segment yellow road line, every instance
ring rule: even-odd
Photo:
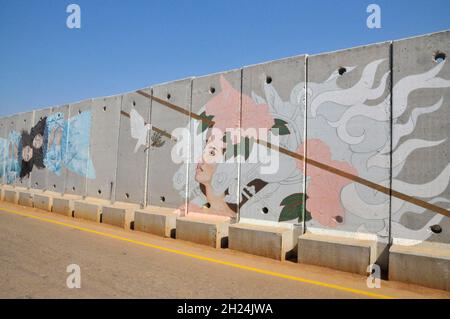
[[[200,260],[232,267],[271,276],[290,280],[314,285],[328,288],[351,293],[374,298],[389,299],[394,299],[394,297],[369,292],[362,290],[350,288],[338,285],[318,281],[295,276],[288,275],[234,263],[190,253],[175,249],[168,248],[148,243],[98,231],[87,228],[66,223],[17,211],[9,209],[0,208],[1,211],[26,217],[50,223],[75,229],[82,231],[131,243],[159,250],[185,256]]]

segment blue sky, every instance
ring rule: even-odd
[[[77,101],[88,98],[117,94],[172,80],[222,71],[271,60],[305,53],[312,54],[450,29],[450,0],[419,1],[395,0],[348,0],[344,1],[328,0],[239,0],[131,0],[127,1],[111,0],[0,0],[0,116]],[[382,29],[368,29],[366,8],[371,2],[381,6]],[[66,8],[71,2],[81,6],[81,29],[68,29]]]

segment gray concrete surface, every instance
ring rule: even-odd
[[[122,96],[93,99],[91,108],[92,120],[92,126],[90,144],[90,154],[95,170],[95,179],[87,179],[87,196],[108,200],[114,200],[116,185],[117,159],[119,146],[117,142],[119,137],[120,115]]]
[[[121,202],[125,202],[139,204],[143,205],[145,201],[146,166],[148,154],[145,150],[145,146],[141,146],[135,154],[134,152],[137,140],[132,138],[131,133],[130,118],[121,114],[120,118],[119,141],[117,170],[115,200]],[[121,111],[129,114],[132,109],[135,109],[144,120],[145,123],[150,123],[150,118],[151,102],[148,98],[136,93],[124,94],[122,100]],[[143,90],[150,94],[151,89]]]
[[[174,177],[179,169],[187,169],[187,163],[175,163],[171,158],[171,153],[176,142],[163,135],[158,140],[158,133],[152,130],[150,142],[154,145],[149,149],[148,178],[148,186],[147,205],[150,205],[173,208],[178,208],[185,204],[185,188],[181,189],[174,188]],[[189,115],[191,99],[191,79],[185,79],[153,87],[153,95],[158,98],[166,102],[176,105],[184,109]],[[188,127],[190,119],[188,115],[173,110],[166,106],[161,104],[156,101],[152,101],[151,116],[151,122],[156,128],[164,131],[170,134],[177,128]],[[187,183],[185,175],[181,180],[177,180],[177,184],[184,185]],[[183,140],[186,150],[188,149],[189,139]]]
[[[4,195],[4,200],[7,202],[13,203],[17,204],[18,200],[18,195],[17,191],[10,189],[6,189],[3,191]]]
[[[221,221],[215,221],[194,219],[187,217],[179,217],[176,222],[176,238],[182,240],[200,244],[216,248],[227,247],[228,243],[228,229],[229,223]]]
[[[74,209],[74,199],[68,198],[57,197],[53,197],[53,199],[52,212],[63,215],[68,216],[72,216],[72,213]]]
[[[156,211],[151,211],[135,210],[134,230],[149,233],[160,236],[167,237],[175,237],[176,224],[177,214],[172,212]]]
[[[420,245],[408,247],[409,246],[395,245],[391,246],[389,258],[389,279],[408,283],[417,284],[422,286],[450,291],[450,248],[439,243],[426,243]]]
[[[52,198],[51,196],[47,196],[43,194],[35,194],[33,200],[34,207],[43,210],[48,211],[50,212],[52,208]]]
[[[134,220],[134,209],[132,209],[121,207],[105,206],[105,205],[101,207],[102,215],[102,223],[120,227],[123,228],[130,229],[131,224]]]
[[[33,207],[34,198],[34,194],[30,191],[19,191],[18,194],[18,204],[22,206]]]
[[[101,220],[101,205],[97,203],[93,203],[85,201],[80,200],[76,200],[75,202],[74,200],[74,217],[77,218],[93,221],[98,222],[102,221]]]
[[[370,264],[371,256],[371,248],[374,244],[372,241],[360,240],[321,235],[307,233],[299,237],[298,246],[298,262],[320,266],[328,267],[334,269],[355,273],[362,275],[367,274],[367,268]]]
[[[256,225],[236,223],[229,226],[228,244],[230,249],[279,260],[284,260],[288,257],[290,252],[294,249],[296,245],[293,241],[293,230],[285,228],[277,227],[260,226]]]
[[[71,170],[67,169],[65,172],[65,180],[64,178],[65,185],[64,194],[68,194],[82,196],[86,196],[87,190],[87,177],[84,175],[80,175],[76,173]],[[88,99],[77,103],[69,104],[69,119],[79,115],[84,112],[91,112],[92,104],[92,99]],[[93,123],[91,122],[90,132],[87,133],[91,136]],[[70,126],[73,125],[68,122],[68,131],[70,131]],[[86,163],[82,165],[87,165]]]

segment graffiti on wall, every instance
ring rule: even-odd
[[[445,216],[435,213],[421,228],[411,227],[399,221],[404,213],[422,214],[428,210],[413,203],[392,196],[392,203],[389,195],[358,181],[367,180],[386,188],[390,188],[390,153],[391,141],[390,124],[391,118],[388,80],[389,71],[382,75],[379,85],[374,87],[376,73],[380,65],[387,60],[380,59],[363,66],[361,78],[353,87],[342,89],[337,84],[338,71],[333,72],[324,83],[308,83],[308,139],[304,137],[305,114],[303,104],[306,98],[305,83],[298,83],[291,92],[290,100],[283,101],[272,85],[263,83],[265,98],[252,93],[251,96],[242,95],[242,131],[249,127],[254,128],[278,129],[279,147],[302,154],[306,142],[308,158],[319,162],[320,166],[308,165],[305,178],[305,164],[287,152],[279,152],[280,162],[279,168],[275,174],[263,174],[259,168],[261,163],[241,162],[239,184],[237,178],[237,166],[227,161],[227,154],[249,156],[260,148],[268,148],[243,134],[240,142],[228,143],[223,135],[212,133],[216,127],[222,132],[240,116],[231,106],[239,103],[240,93],[221,77],[221,92],[204,105],[199,116],[206,120],[191,119],[191,131],[202,137],[203,145],[197,166],[190,164],[188,173],[182,166],[173,178],[174,186],[183,197],[188,183],[187,197],[189,202],[187,212],[196,212],[235,218],[238,211],[242,217],[278,222],[298,223],[304,220],[310,229],[324,228],[374,234],[380,237],[388,237],[389,213],[392,204],[392,227],[397,235],[424,240],[430,236],[429,227],[439,222]],[[421,115],[437,111],[444,104],[442,99],[435,104],[414,109],[406,123],[398,120],[408,107],[408,95],[419,89],[450,87],[450,81],[440,78],[438,74],[445,62],[441,62],[423,74],[412,75],[400,80],[394,87],[394,111],[392,115],[394,135],[392,161],[392,186],[394,190],[422,199],[430,204],[449,203],[450,199],[443,192],[450,182],[449,165],[431,181],[424,184],[411,184],[396,178],[414,150],[439,146],[444,140],[430,141],[409,137]],[[382,100],[376,105],[365,105],[366,100]],[[301,186],[306,179],[306,195]],[[341,173],[332,173],[335,168]],[[322,169],[323,165],[332,169]],[[357,67],[350,67],[349,72]]]
[[[373,87],[377,70],[385,60],[377,60],[365,65],[360,81],[348,89],[340,89],[334,81],[326,86],[314,83],[308,84],[312,91],[309,108],[308,127],[309,136],[326,143],[332,148],[331,155],[336,158],[344,159],[342,165],[349,165],[348,170],[356,170],[357,175],[383,186],[389,187],[391,162],[390,105],[390,93],[376,105],[368,105],[366,101],[381,99],[384,92],[389,92],[386,87],[389,72],[383,74],[379,86]],[[389,214],[392,215],[391,226],[393,231],[398,236],[423,240],[431,235],[430,226],[440,223],[444,215],[435,214],[421,227],[411,227],[399,221],[405,213],[424,214],[427,209],[393,196],[391,203],[389,196],[363,185],[331,176],[321,183],[313,174],[308,185],[309,201],[305,207],[315,210],[309,205],[316,194],[322,193],[331,186],[336,189],[335,196],[326,196],[314,206],[323,207],[332,212],[339,213],[342,219],[335,227],[387,237],[389,232]],[[412,134],[421,115],[438,111],[443,105],[442,97],[436,104],[430,106],[426,105],[417,107],[412,110],[406,122],[399,121],[400,116],[404,114],[408,107],[408,97],[416,90],[434,88],[450,88],[450,80],[441,79],[438,75],[445,62],[436,65],[425,73],[408,76],[399,80],[393,88],[393,106],[392,119],[393,123],[392,158],[392,188],[396,191],[433,204],[450,202],[450,196],[443,194],[450,181],[450,169],[449,165],[430,181],[424,184],[417,184],[404,181],[398,177],[415,150],[437,147],[446,140],[427,140],[414,138]],[[315,148],[316,141],[311,144],[308,138],[308,156],[319,159],[324,157]],[[310,226],[331,226],[312,219]],[[336,198],[335,205],[338,209],[328,206],[331,198]],[[317,172],[319,176],[323,178],[323,172]]]
[[[20,132],[14,131],[9,132],[8,138],[4,139],[0,138],[0,145],[2,152],[0,167],[0,174],[6,176],[6,183],[11,184],[17,181],[29,177],[34,169],[47,169],[60,177],[63,167],[77,174],[91,179],[95,179],[95,170],[89,155],[91,123],[91,112],[83,112],[67,120],[64,119],[64,114],[58,112],[47,117],[43,117],[33,126],[29,132],[25,131]]]

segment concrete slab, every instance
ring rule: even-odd
[[[135,212],[134,229],[137,231],[145,232],[153,234],[164,237],[170,237],[175,238],[176,230],[176,222],[178,215],[170,209],[158,209],[160,210],[155,209],[151,210],[136,210]]]
[[[69,194],[81,196],[86,196],[87,188],[87,178],[86,174],[88,163],[87,161],[91,160],[91,157],[88,151],[89,159],[83,159],[84,163],[77,164],[80,166],[78,172],[75,172],[73,168],[71,170],[67,169],[65,173],[65,187],[64,194]],[[89,140],[83,143],[90,143],[90,137],[92,130],[93,123],[92,122],[92,111],[91,113],[92,99],[88,99],[83,101],[69,105],[69,116],[67,132],[67,144],[75,143],[75,141],[69,140],[77,138],[70,133],[71,127],[78,129],[77,127],[81,125],[80,121],[74,121],[75,118],[81,116],[81,114],[86,115],[87,112],[90,123],[89,127],[90,131],[84,134],[88,134]],[[82,125],[87,125],[84,122]],[[93,169],[95,170],[95,166]]]
[[[196,219],[188,217],[179,217],[176,222],[176,239],[184,240],[216,248],[226,248],[228,245],[228,231],[229,223],[227,222],[204,219]]]
[[[319,235],[307,233],[299,237],[298,242],[298,262],[326,267],[349,272],[365,275],[367,274],[367,268],[371,263],[371,249],[376,244],[375,241],[354,239],[334,236]]]
[[[305,55],[288,58],[244,67],[242,71],[242,100],[241,125],[244,130],[250,126],[256,128],[271,128],[271,132],[281,139],[274,139],[268,140],[271,144],[280,146],[289,151],[304,156],[304,148],[300,146],[305,138],[305,100],[304,95],[306,78]],[[298,167],[303,163],[284,153],[277,153],[264,146],[253,145],[248,148],[250,154],[246,160],[240,162],[240,186],[242,190],[239,208],[239,217],[257,221],[284,222],[291,224],[302,223],[304,211],[301,201],[304,185],[304,179],[300,176]],[[281,204],[285,199],[297,204],[287,207]],[[264,132],[258,132],[260,139],[267,139]],[[264,119],[274,119],[268,124]],[[299,199],[291,201],[292,197]],[[255,122],[258,118],[262,122]]]
[[[42,194],[35,194],[34,193],[33,204],[35,208],[51,212],[52,211],[53,197],[48,195]]]
[[[95,179],[87,179],[87,196],[108,200],[114,200],[116,181],[119,130],[121,102],[122,96],[114,96],[112,97],[93,99],[91,111],[92,117],[92,129],[90,143],[90,149],[89,153],[91,157],[95,171]]]
[[[393,148],[392,188],[407,195],[419,198],[443,209],[450,210],[450,185],[449,181],[450,171],[450,67],[449,61],[450,47],[450,30],[393,42],[393,59],[394,63],[393,74],[393,130],[392,134]],[[392,235],[394,239],[410,240],[418,242],[426,241],[450,244],[450,219],[433,211],[393,198],[393,207],[399,207],[392,214]],[[414,145],[414,148],[405,149],[405,145]],[[438,60],[439,55],[443,55],[443,61]],[[409,128],[405,130],[406,122]]]
[[[145,145],[140,145],[136,150],[137,140],[131,136],[131,128],[130,113],[133,108],[136,111],[146,124],[150,123],[150,114],[151,102],[149,98],[137,93],[130,93],[122,96],[118,152],[118,157],[116,183],[115,201],[145,205],[145,201],[146,167],[148,163],[148,153]],[[144,91],[149,95],[152,90],[148,89]]]
[[[423,286],[438,289],[450,291],[450,245],[446,244],[425,242],[415,246],[392,245],[390,249],[389,262],[389,280],[399,281]]]
[[[89,202],[85,200],[75,200],[74,203],[74,218],[78,218],[97,222],[101,222],[101,209],[102,205],[100,203],[90,202]]]
[[[306,210],[311,213],[305,227],[331,231],[329,235],[335,230],[357,234],[361,232],[373,235],[386,236],[389,232],[390,195],[373,190],[370,183],[360,183],[353,177],[348,178],[348,174],[360,177],[373,183],[384,185],[390,178],[390,155],[379,156],[390,153],[391,128],[390,95],[390,76],[391,67],[389,42],[358,47],[335,52],[313,55],[308,57],[306,156],[327,166],[318,167],[311,161],[306,166],[307,179],[306,188]],[[339,169],[338,175],[333,173],[333,169]],[[369,113],[376,110],[376,117]]]
[[[149,150],[148,179],[148,196],[147,205],[154,205],[171,208],[178,208],[185,204],[186,182],[186,174],[179,174],[187,171],[187,161],[179,163],[174,161],[171,154],[174,150],[174,146],[181,147],[188,152],[189,147],[187,138],[176,141],[153,130],[151,134],[150,140],[153,145]],[[153,96],[166,102],[175,105],[185,112],[179,112],[166,105],[153,100],[151,110],[151,122],[154,128],[165,131],[170,134],[176,129],[183,128],[189,129],[189,116],[191,100],[191,79],[185,79],[155,86],[152,88],[153,92]]]
[[[16,190],[12,189],[4,189],[3,193],[4,195],[4,201],[15,204],[18,204],[18,194]]]
[[[127,229],[131,229],[134,228],[134,214],[135,210],[140,206],[135,205],[120,203],[116,203],[113,205],[105,205],[101,207],[101,211],[102,217],[101,222],[107,224],[113,225]]]
[[[30,111],[32,112],[21,113],[14,116],[15,120],[15,131],[19,133],[22,137],[23,132],[30,133],[31,126],[33,122],[34,111]],[[21,179],[20,174],[23,168],[20,163],[20,171],[15,180],[12,184],[18,187],[26,188],[30,187],[30,180],[31,172],[24,171],[23,169],[24,175]]]
[[[71,195],[66,195],[62,196],[57,194],[46,194],[52,197],[52,212],[72,217],[73,215],[74,208],[74,204],[75,200],[78,200],[82,198],[77,196]]]
[[[35,154],[39,158],[38,162],[43,165],[35,165],[32,170],[31,175],[30,185],[31,189],[40,190],[47,190],[47,180],[48,170],[44,168],[39,168],[36,166],[45,166],[44,161],[45,156],[44,152],[47,148],[48,144],[48,133],[46,138],[45,134],[47,119],[48,116],[51,112],[51,108],[47,108],[34,111],[34,116],[32,126],[32,131],[37,133],[44,137],[44,142],[40,149],[36,149],[32,152],[34,152],[33,157]],[[41,127],[42,123],[46,124],[45,126]]]
[[[215,134],[226,134],[225,130],[236,129],[240,127],[241,93],[241,85],[242,81],[241,70],[232,70],[228,72],[193,78],[192,85],[191,124],[190,128],[191,148],[189,167],[188,194],[189,212],[208,215],[226,215],[237,220],[237,205],[239,201],[237,192],[232,191],[238,182],[238,168],[239,164],[237,160],[231,160],[231,156],[234,156],[234,147],[229,144],[225,147],[212,143],[208,136],[215,128]],[[213,171],[207,173],[202,169],[203,164],[198,165],[201,159],[210,156],[209,148],[220,148],[221,152],[212,152],[221,161]],[[224,196],[222,203],[215,203],[214,196]],[[214,124],[211,128],[212,123],[205,121],[205,117],[213,119]],[[226,162],[222,160],[230,155],[230,160]],[[205,185],[204,179],[208,180]],[[181,177],[184,172],[180,172]]]
[[[18,204],[22,206],[33,207],[34,197],[34,193],[31,191],[18,191]]]
[[[69,105],[61,105],[63,106],[52,107],[51,111],[49,115],[54,122],[58,123],[62,126],[57,130],[58,125],[53,124],[55,127],[49,132],[52,136],[52,144],[47,144],[47,149],[50,147],[54,149],[56,157],[53,161],[59,168],[54,170],[48,168],[46,169],[47,175],[47,188],[50,192],[54,192],[61,195],[65,189],[65,181],[66,173],[67,169],[63,163],[63,159],[64,155],[61,148],[61,143],[64,143],[63,138],[64,134],[64,127],[69,118]]]
[[[296,230],[297,236],[294,236],[294,229],[249,224],[241,223],[229,225],[229,236],[228,240],[230,249],[245,252],[251,254],[270,258],[282,261],[291,256],[296,254],[296,249],[298,237],[300,234],[301,230]]]

